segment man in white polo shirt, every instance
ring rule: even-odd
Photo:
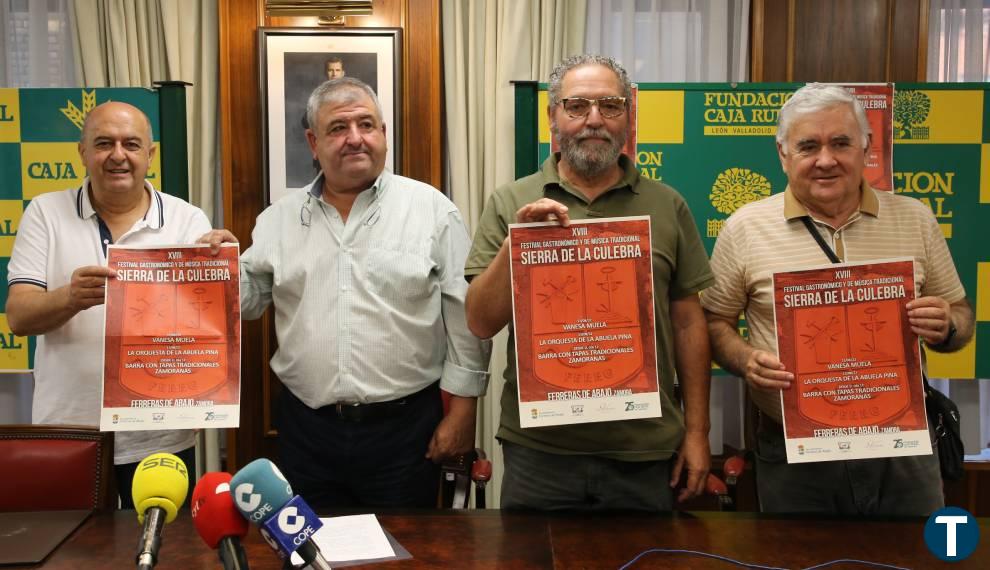
[[[830,259],[808,231],[816,231],[843,262],[858,262],[897,257],[913,257],[919,297],[906,305],[910,326],[930,351],[949,352],[961,349],[973,335],[974,317],[941,231],[930,209],[915,199],[872,190],[862,177],[871,128],[857,99],[842,87],[812,83],[798,90],[781,109],[777,134],[778,155],[789,182],[786,191],[748,205],[732,214],[719,236],[711,260],[717,283],[702,294],[715,361],[731,372],[743,378],[760,413],[757,429],[757,484],[762,511],[879,516],[926,516],[943,505],[938,458],[934,455],[787,464],[781,425],[780,390],[792,389],[794,375],[777,359],[771,273],[828,264]],[[751,336],[745,341],[737,332],[738,316],[744,310]]]
[[[34,375],[33,422],[37,424],[73,424],[98,425],[101,391],[105,281],[116,276],[106,265],[108,244],[143,245],[192,243],[211,230],[211,223],[199,208],[158,191],[144,179],[155,152],[149,119],[137,108],[122,102],[107,102],[91,110],[84,124],[78,150],[89,174],[80,188],[44,194],[34,199],[26,209],[20,223],[8,270],[9,291],[6,309],[10,330],[21,336],[38,335]],[[123,508],[133,508],[130,487],[136,463],[152,452],[176,453],[194,471],[194,433],[189,430],[117,432],[115,439],[115,472]]]

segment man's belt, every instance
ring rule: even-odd
[[[361,422],[378,421],[388,417],[397,415],[401,413],[414,403],[431,396],[439,398],[439,382],[435,382],[426,388],[402,398],[383,402],[361,404],[340,402],[321,407],[316,411],[323,415],[335,419],[352,422]]]

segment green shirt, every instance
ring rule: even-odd
[[[558,155],[550,155],[538,172],[497,189],[488,202],[480,219],[466,264],[465,275],[474,276],[483,272],[496,256],[518,209],[545,196],[566,205],[571,220],[649,215],[651,219],[653,275],[658,364],[661,385],[662,417],[658,418],[521,429],[520,424],[516,379],[514,331],[510,322],[501,417],[497,438],[542,451],[560,454],[591,454],[627,461],[665,460],[678,449],[684,433],[683,414],[673,398],[675,368],[669,301],[689,296],[711,285],[714,280],[695,222],[684,199],[669,186],[641,176],[627,156],[619,156],[624,175],[617,185],[590,202],[578,191],[560,180],[557,170]]]

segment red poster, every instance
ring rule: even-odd
[[[552,223],[510,225],[512,290],[521,426],[528,427],[660,416],[653,296],[650,224],[649,216],[575,221],[567,229]]]
[[[872,133],[864,173],[864,177],[873,189],[888,191],[893,191],[893,105],[894,85],[890,83],[884,84],[849,84],[845,85],[859,100],[864,108]]]
[[[215,256],[204,246],[175,246],[146,248],[108,247],[108,266],[117,271],[117,278],[107,281],[106,304],[102,429],[115,431],[217,427],[237,427],[239,420],[240,366],[240,318],[238,246],[230,243]]]
[[[918,339],[907,320],[906,304],[915,297],[913,259],[839,265],[773,274],[774,300],[779,358],[796,377],[791,389],[781,391],[788,462],[804,462],[930,454]]]

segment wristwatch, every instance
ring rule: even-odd
[[[930,345],[930,347],[937,350],[947,348],[954,337],[957,331],[956,327],[950,318],[949,324],[949,328],[947,333],[945,337],[940,343],[936,344]]]

